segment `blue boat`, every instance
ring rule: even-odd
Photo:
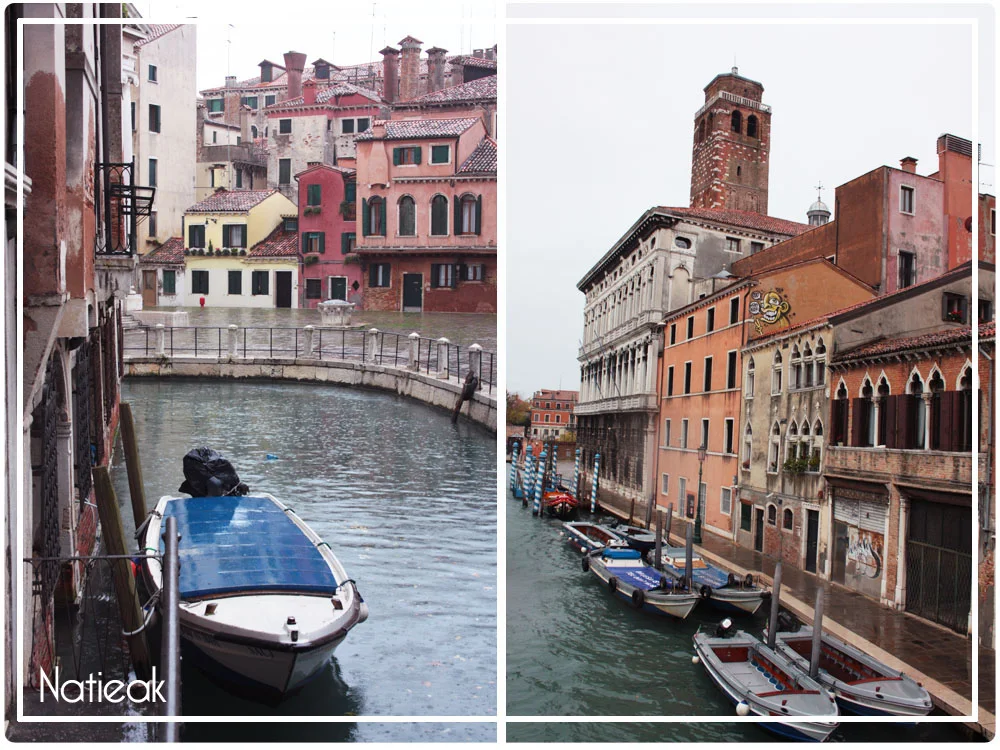
[[[685,619],[701,598],[697,593],[684,590],[652,567],[645,564],[637,550],[615,546],[609,546],[585,556],[582,562],[583,570],[591,572],[606,585],[610,593],[630,603],[633,607],[654,613]]]
[[[768,595],[765,590],[755,583],[751,573],[742,578],[731,573],[727,573],[705,561],[697,552],[692,557],[692,590],[697,591],[706,602],[721,610],[730,612],[752,614],[756,613]],[[670,576],[678,580],[686,578],[686,560],[684,548],[667,546],[662,548],[661,557],[661,569]]]

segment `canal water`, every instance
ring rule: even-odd
[[[699,665],[692,665],[692,637],[700,626],[713,629],[722,617],[699,605],[683,623],[637,611],[608,593],[593,574],[581,571],[581,555],[568,545],[559,520],[536,517],[508,492],[505,509],[507,528],[507,713],[511,716],[605,716],[734,715],[734,708]],[[568,723],[510,723],[506,724],[507,741],[772,742],[774,736],[752,724],[709,723],[627,724]],[[964,741],[967,736],[954,725],[924,723],[913,727],[853,723],[840,725],[831,741]],[[767,614],[763,608],[758,616],[734,618],[738,626],[761,633]]]
[[[370,619],[353,629],[319,677],[275,707],[233,696],[186,662],[183,669],[182,709],[185,715],[267,715],[275,717],[306,715],[477,716],[496,715],[496,525],[496,436],[472,423],[450,424],[450,414],[401,397],[357,389],[312,384],[185,380],[129,380],[124,381],[122,400],[132,404],[149,507],[162,495],[175,493],[183,480],[182,456],[193,447],[210,446],[231,460],[243,481],[284,501],[331,545],[370,607]],[[184,741],[251,740],[475,741],[496,739],[495,724],[284,723],[235,725],[188,722],[183,731]],[[127,487],[123,462],[117,468],[116,486]],[[127,495],[119,498],[127,510]]]

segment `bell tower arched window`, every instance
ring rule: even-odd
[[[742,114],[737,110],[733,110],[731,117],[731,127],[732,131],[738,134],[742,132]]]
[[[758,119],[754,114],[747,117],[747,129],[746,136],[754,138],[758,138]]]

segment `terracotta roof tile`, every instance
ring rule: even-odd
[[[475,149],[460,167],[457,174],[497,174],[497,144],[488,137],[484,137]]]
[[[158,264],[173,263],[184,264],[184,241],[182,237],[171,237],[165,242],[146,255],[142,256],[139,260],[140,264]]]
[[[247,257],[298,257],[298,232],[284,230],[284,223],[282,223],[269,235],[250,250]]]
[[[905,351],[925,349],[952,343],[971,341],[971,326],[962,326],[914,336],[880,340],[839,353],[833,357],[832,362],[842,362],[885,355]],[[991,321],[979,325],[979,334],[981,338],[995,338],[995,323]]]
[[[459,64],[465,66],[485,69],[498,70],[497,60],[490,60],[485,58],[481,58],[469,55],[460,55],[448,58],[448,62],[454,64]]]
[[[384,124],[386,129],[384,140],[398,140],[443,137],[457,137],[479,122],[479,118],[462,118],[458,119],[433,119],[376,121],[376,124]],[[357,136],[357,140],[376,140],[371,127],[363,133]]]
[[[322,104],[337,96],[345,96],[353,94],[357,94],[377,103],[382,103],[381,97],[377,92],[345,82],[341,82],[316,93],[316,104]],[[279,109],[304,105],[304,97],[300,96],[295,98],[275,103],[264,108],[266,110]]]
[[[146,24],[149,31],[147,38],[136,43],[136,46],[142,46],[151,42],[180,27],[184,24]]]
[[[440,90],[422,95],[411,100],[398,103],[398,109],[427,104],[468,102],[486,99],[497,100],[497,75],[489,76],[466,83],[448,87]]]
[[[811,225],[799,223],[765,215],[750,211],[723,209],[716,209],[681,207],[661,207],[657,210],[682,217],[687,217],[728,224],[734,226],[767,232],[794,236],[811,229]]]
[[[242,190],[228,191],[223,189],[186,209],[186,213],[235,212],[244,212],[248,211],[272,195],[278,193],[277,189],[263,190]]]

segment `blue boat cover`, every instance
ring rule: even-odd
[[[728,585],[728,574],[703,560],[704,568],[694,567],[692,575],[693,584],[697,587],[707,585],[714,590]],[[663,554],[675,560],[684,560],[685,549],[676,547],[663,547]],[[686,565],[669,565],[664,562],[662,566],[681,578],[685,575]]]
[[[616,549],[614,548],[606,548],[603,553],[602,556],[609,559],[641,559],[641,553],[637,550],[629,548]]]
[[[180,584],[181,599],[189,599],[232,593],[270,591],[333,594],[338,583],[320,552],[285,512],[266,496],[236,496],[173,499],[165,505],[164,518],[176,516],[179,536]],[[161,538],[160,552],[164,546]]]
[[[606,568],[610,574],[618,578],[618,579],[635,587],[647,591],[659,587],[661,574],[652,567],[609,567]]]

